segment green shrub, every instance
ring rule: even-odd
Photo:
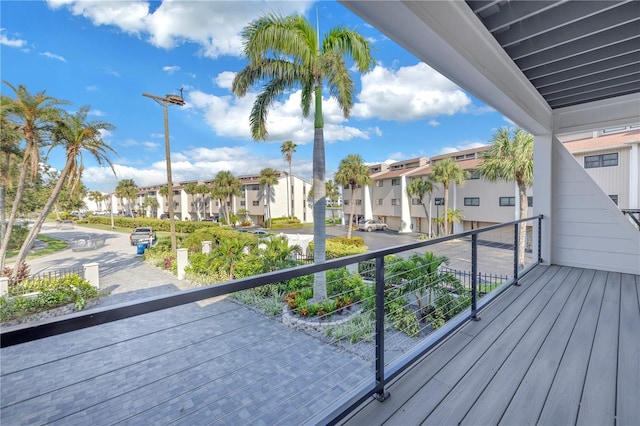
[[[84,309],[87,301],[98,297],[98,290],[89,283],[76,274],[72,274],[54,279],[44,279],[27,280],[19,284],[10,287],[8,296],[0,297],[0,323],[10,320],[49,310],[70,304],[74,304],[77,310]],[[21,297],[22,294],[39,292],[35,297]]]
[[[331,238],[326,240],[326,258],[329,259],[343,257],[358,254],[365,253],[367,250],[367,248],[363,246],[357,246],[350,243],[346,244],[335,238]],[[308,246],[307,253],[313,253],[314,243],[315,242],[311,241]]]
[[[372,342],[375,331],[375,315],[371,312],[355,314],[354,317],[345,323],[327,328],[325,332],[326,336],[336,340],[346,340],[350,343],[354,344],[360,341],[367,342]]]

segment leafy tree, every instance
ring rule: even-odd
[[[338,202],[340,194],[339,190],[339,186],[333,180],[330,179],[326,182],[325,186],[326,190],[326,197],[328,198],[332,205],[334,205]]]
[[[20,145],[21,135],[16,126],[9,122],[5,110],[2,109],[0,129],[0,230],[0,242],[4,236],[6,231],[6,217],[7,191],[17,180],[17,174],[18,170],[16,166],[21,160],[22,152]]]
[[[199,205],[200,204],[198,199],[196,196],[198,193],[199,188],[198,187],[199,185],[195,182],[190,182],[185,185],[184,190],[186,193],[192,196],[193,204],[196,209],[196,212],[198,220],[202,219],[201,218],[200,210]]]
[[[425,215],[428,221],[428,235],[430,239],[432,236],[432,222],[427,204],[430,206],[431,202],[431,195],[433,191],[433,182],[430,176],[426,176],[411,180],[407,187],[407,193],[410,197],[414,197],[418,198],[424,209]],[[426,203],[424,202],[426,197]]]
[[[452,231],[454,222],[455,223],[461,223],[461,220],[464,219],[464,215],[462,213],[459,209],[450,209],[446,212],[447,214],[447,228],[451,231]]]
[[[265,168],[260,171],[259,180],[259,184],[263,186],[264,192],[266,198],[267,204],[267,215],[266,219],[270,221],[271,219],[271,212],[270,208],[272,196],[271,190],[274,185],[278,184],[278,180],[279,172],[272,168]]]
[[[281,146],[281,153],[288,164],[289,168],[289,183],[287,191],[287,213],[289,218],[293,217],[291,210],[291,205],[294,204],[293,194],[292,190],[293,186],[293,177],[291,171],[291,167],[292,159],[293,155],[296,151],[297,144],[296,144],[289,140],[284,142]]]
[[[298,245],[289,246],[287,237],[282,236],[273,236],[264,241],[264,249],[262,249],[260,258],[264,264],[263,271],[261,272],[269,272],[296,266],[297,262],[290,257],[294,253],[302,253],[302,248]]]
[[[159,207],[159,203],[156,197],[147,195],[143,198],[142,206],[145,210],[145,217],[146,215],[146,211],[147,209],[151,209],[151,215],[153,218],[157,218],[157,208]]]
[[[526,218],[528,206],[526,189],[533,184],[533,136],[521,128],[517,128],[510,132],[508,128],[503,127],[494,134],[490,148],[483,153],[483,161],[477,169],[483,179],[492,182],[499,180],[517,182],[520,207],[519,218]],[[519,223],[519,246],[518,261],[520,268],[524,266],[525,245],[526,237],[526,223]]]
[[[102,202],[106,200],[106,196],[102,194],[102,192],[94,190],[93,191],[89,191],[88,195],[88,199],[96,203],[96,206],[98,211],[102,211]]]
[[[353,103],[354,86],[346,59],[351,59],[359,72],[368,72],[374,64],[367,39],[355,31],[339,26],[329,30],[321,41],[318,34],[308,20],[298,15],[286,16],[270,15],[259,18],[248,25],[242,32],[244,52],[250,63],[234,77],[232,89],[237,96],[244,96],[251,87],[259,84],[262,88],[255,101],[250,116],[251,135],[256,140],[265,140],[268,135],[266,126],[268,110],[276,99],[296,88],[301,88],[301,104],[303,116],[308,116],[314,103],[313,185],[317,189],[314,195],[313,209],[314,227],[314,258],[317,263],[325,260],[325,241],[326,237],[325,218],[326,205],[325,198],[325,158],[322,105],[323,81],[327,82],[330,93],[340,105],[344,117],[348,119]],[[326,275],[318,272],[315,276],[314,295],[315,300],[326,299]]]
[[[349,185],[351,193],[350,202],[350,215],[347,238],[351,238],[353,220],[355,212],[355,204],[354,195],[356,186],[363,187],[370,184],[372,180],[369,174],[369,168],[365,165],[361,156],[357,154],[349,154],[346,158],[342,159],[339,164],[338,169],[335,175],[335,180],[338,184],[345,185]]]
[[[433,166],[432,173],[433,180],[443,184],[444,190],[444,222],[446,225],[449,221],[447,215],[449,196],[449,186],[453,183],[460,185],[462,184],[468,175],[468,172],[464,170],[451,158],[447,158],[438,162]],[[445,235],[448,235],[448,227],[445,227]]]
[[[64,113],[61,119],[57,121],[52,133],[53,144],[51,148],[62,146],[66,153],[66,162],[54,187],[42,211],[30,230],[16,258],[16,264],[19,265],[25,258],[53,205],[59,196],[65,184],[70,193],[75,192],[81,184],[81,178],[84,167],[83,156],[85,152],[91,155],[100,166],[106,164],[110,166],[115,176],[115,172],[109,158],[109,154],[116,152],[102,140],[102,131],[116,129],[110,123],[99,121],[86,122],[90,106],[84,106],[74,115]]]
[[[229,209],[227,207],[227,201],[230,205],[233,196],[240,196],[242,192],[241,190],[242,186],[240,180],[233,176],[230,171],[219,171],[217,174],[212,183],[212,188],[211,193],[213,197],[219,200],[225,219],[226,223],[229,224],[231,220]]]
[[[38,173],[40,161],[40,149],[45,143],[54,122],[59,119],[61,112],[60,106],[69,103],[46,95],[46,90],[32,95],[24,85],[16,87],[5,81],[3,82],[15,93],[15,99],[5,95],[0,95],[0,102],[2,115],[25,142],[25,146],[22,153],[19,175],[12,208],[9,217],[6,230],[0,248],[0,270],[4,269],[7,249],[13,225],[17,217],[18,210],[28,181],[33,181]]]
[[[116,196],[117,196],[122,200],[127,200],[127,209],[130,215],[132,215],[132,211],[133,201],[136,196],[138,191],[138,187],[135,182],[131,179],[124,179],[119,181],[115,189]]]

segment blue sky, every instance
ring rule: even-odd
[[[70,113],[83,105],[91,105],[91,119],[107,121],[118,128],[104,135],[104,140],[118,152],[112,158],[117,176],[108,168],[98,167],[86,156],[83,181],[90,190],[112,191],[119,179],[132,179],[140,186],[166,183],[166,174],[162,107],[142,94],[176,94],[184,87],[185,107],[169,107],[169,120],[173,181],[213,178],[218,171],[230,170],[237,175],[259,172],[264,167],[288,170],[279,149],[284,140],[293,140],[298,146],[292,162],[293,173],[310,181],[312,170],[313,120],[302,117],[297,90],[271,107],[267,129],[270,134],[266,142],[253,142],[249,132],[249,113],[258,88],[239,99],[230,90],[234,75],[247,64],[241,53],[240,32],[245,25],[264,13],[301,13],[315,23],[317,9],[321,32],[340,24],[358,31],[370,40],[377,66],[367,75],[353,74],[356,88],[350,119],[344,120],[335,102],[324,94],[324,107],[327,178],[332,178],[340,160],[350,154],[360,154],[368,164],[434,155],[487,144],[498,127],[510,125],[508,119],[462,90],[336,2],[192,1],[92,1],[55,0],[47,1],[0,1],[0,57],[2,79],[14,85],[24,84],[32,94],[46,90],[47,95],[71,101]],[[63,167],[63,153],[53,151],[48,162],[55,168]],[[2,83],[1,92],[11,97],[14,93]]]

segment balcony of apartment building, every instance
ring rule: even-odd
[[[532,60],[526,50],[545,55],[545,62],[534,62],[549,75],[586,71],[587,67],[553,62],[550,55],[567,54],[565,61],[577,61],[580,55],[604,55],[605,64],[626,45],[629,30],[638,40],[638,2],[341,2],[439,71],[534,135],[534,216],[495,226],[218,284],[81,312],[35,324],[7,327],[2,329],[2,420],[14,424],[52,423],[83,424],[431,424],[640,424],[640,361],[640,235],[555,135],[638,121],[638,80],[614,84],[615,90],[599,75],[593,88],[581,89],[588,75],[573,76],[566,100],[519,69]],[[279,321],[232,297],[239,292],[343,267],[357,272],[374,289],[348,310],[314,321]],[[390,256],[424,255],[426,251],[450,258],[450,265],[411,277],[393,267]],[[533,227],[532,247],[521,256],[520,223]],[[513,244],[483,244],[487,232],[499,233]],[[408,309],[415,316],[425,308],[426,317],[397,316],[385,319],[385,313]],[[350,314],[359,318],[350,331],[339,327]],[[432,287],[450,277],[456,277],[460,285]],[[518,36],[523,42],[502,47],[506,38]],[[419,283],[412,292],[402,293],[408,283]],[[604,49],[592,46],[607,36]],[[627,55],[638,66],[635,50]],[[343,281],[328,281],[330,289]],[[389,299],[390,290],[401,292]]]

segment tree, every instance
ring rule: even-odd
[[[193,204],[194,208],[195,207],[198,220],[202,219],[201,218],[199,204],[199,202],[196,196],[198,193],[198,184],[195,182],[190,182],[185,185],[184,190],[186,193],[192,196]]]
[[[96,203],[97,210],[100,211],[102,210],[102,203],[105,199],[105,196],[99,191],[94,191],[96,190],[92,191],[89,191],[88,195],[88,199]]]
[[[468,172],[460,168],[460,167],[452,158],[447,158],[438,162],[433,166],[432,175],[433,180],[443,184],[444,192],[444,224],[449,223],[447,215],[448,215],[449,187],[452,183],[458,184],[458,185],[462,184],[468,175]],[[445,225],[445,235],[448,235],[448,226]]]
[[[518,214],[518,219],[526,217],[528,206],[526,189],[533,184],[533,136],[522,129],[518,127],[511,132],[504,126],[494,134],[490,148],[483,153],[483,161],[477,169],[481,176],[487,181],[494,182],[498,180],[515,181],[518,187],[520,210]],[[520,267],[524,267],[524,261],[526,234],[526,223],[519,223],[519,243],[518,262]]]
[[[6,231],[6,216],[7,194],[7,189],[11,188],[17,180],[17,175],[18,169],[14,166],[19,163],[22,156],[22,151],[20,148],[21,135],[14,124],[9,122],[3,109],[2,111],[0,129],[0,203],[0,242],[3,238]]]
[[[447,223],[447,227],[448,231],[446,232],[452,231],[454,222],[455,223],[461,223],[461,220],[464,219],[464,215],[462,213],[459,209],[448,209],[450,210],[446,211],[446,216],[448,221]]]
[[[289,179],[287,191],[287,213],[289,218],[293,217],[291,210],[291,206],[293,203],[293,194],[292,190],[293,186],[293,177],[291,171],[292,156],[296,151],[297,144],[296,144],[289,140],[284,142],[281,146],[281,153],[288,164],[289,168]]]
[[[332,208],[331,207],[332,219],[332,223],[335,219],[335,205],[338,201],[340,196],[339,187],[333,180],[329,179],[325,185],[326,197],[329,201]]]
[[[250,63],[234,77],[232,91],[239,96],[244,96],[251,87],[258,84],[262,88],[255,101],[250,116],[251,136],[256,140],[265,140],[268,135],[266,126],[268,110],[276,99],[296,88],[301,88],[301,104],[303,116],[308,117],[314,100],[313,186],[317,189],[314,194],[313,207],[314,229],[314,260],[319,263],[325,260],[326,239],[325,216],[326,209],[325,192],[325,158],[322,105],[323,81],[327,82],[330,93],[340,106],[344,117],[348,119],[353,103],[354,86],[346,59],[351,59],[360,73],[368,72],[374,64],[368,40],[358,33],[342,26],[333,28],[321,39],[308,20],[298,15],[287,16],[269,15],[257,19],[244,28],[242,33],[244,52]],[[315,273],[314,300],[326,299],[326,273]]]
[[[127,200],[127,209],[130,215],[133,215],[132,210],[133,200],[136,196],[138,191],[138,187],[135,182],[131,179],[124,179],[119,181],[115,189],[116,196],[117,196],[122,200]]]
[[[69,193],[75,192],[81,185],[81,179],[84,168],[84,152],[90,154],[99,165],[109,165],[115,176],[115,171],[108,155],[116,152],[102,140],[101,132],[105,130],[111,131],[116,128],[109,123],[101,121],[86,122],[90,107],[82,106],[75,115],[63,113],[62,117],[56,123],[55,127],[52,131],[52,149],[56,147],[63,147],[66,153],[66,162],[54,187],[42,211],[30,230],[16,258],[16,265],[21,264],[24,260],[49,212],[66,184]],[[14,278],[17,278],[17,267],[14,271]]]
[[[202,211],[200,218],[203,218],[205,215],[205,196],[210,193],[210,188],[205,184],[198,184],[195,190],[195,194],[200,196],[200,198],[195,200],[199,208],[198,212]]]
[[[146,215],[146,211],[149,207],[151,210],[151,217],[156,218],[157,218],[157,208],[159,207],[159,203],[156,197],[147,195],[143,198],[142,206],[145,210],[145,217]]]
[[[357,154],[349,154],[346,158],[342,159],[339,164],[338,169],[335,175],[335,180],[338,184],[345,185],[349,185],[351,191],[350,204],[350,219],[349,221],[347,238],[351,238],[352,227],[355,211],[355,204],[354,195],[356,187],[363,187],[370,184],[372,180],[369,174],[369,168],[365,165],[361,156]]]
[[[421,177],[420,178],[411,180],[407,187],[407,193],[409,197],[414,197],[418,198],[424,209],[425,215],[428,221],[428,235],[430,239],[432,236],[432,222],[429,210],[430,210],[431,200],[431,195],[433,191],[433,182],[430,176],[428,174],[425,178]],[[425,196],[427,201],[425,204]],[[426,206],[429,205],[429,208]]]
[[[259,180],[259,184],[263,186],[264,192],[266,198],[267,204],[267,214],[265,220],[265,224],[268,219],[270,224],[271,217],[271,213],[270,206],[272,197],[271,190],[272,186],[278,184],[279,172],[272,168],[265,168],[260,171]]]
[[[221,207],[227,224],[231,224],[231,219],[229,210],[227,207],[227,201],[230,205],[233,196],[240,196],[241,194],[242,183],[235,177],[234,177],[230,171],[219,171],[217,174],[212,183],[212,188],[211,192],[212,196],[220,201]]]
[[[60,106],[69,103],[46,95],[46,90],[32,95],[25,86],[20,85],[16,88],[6,81],[3,82],[14,91],[15,98],[11,98],[5,95],[0,95],[0,102],[2,114],[18,133],[25,142],[25,146],[22,152],[22,161],[12,208],[9,217],[5,234],[0,247],[0,270],[4,269],[7,250],[13,227],[27,182],[33,180],[38,173],[40,161],[40,149],[46,140],[54,122],[59,119],[61,112]]]

